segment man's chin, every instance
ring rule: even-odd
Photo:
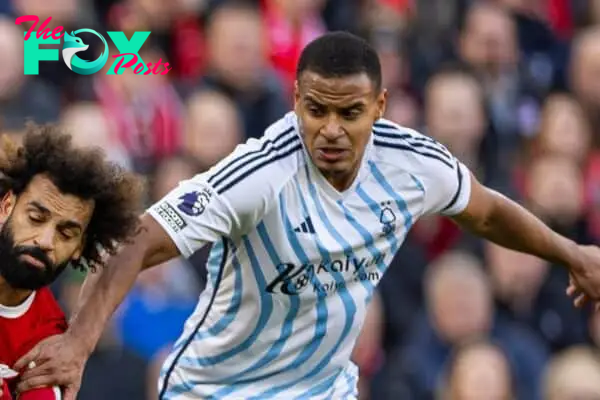
[[[16,290],[22,290],[35,291],[47,286],[47,284],[37,281],[28,280],[26,281],[20,282],[22,281],[16,281],[6,280],[10,287]]]
[[[348,174],[351,164],[346,160],[342,160],[337,161],[333,162],[329,162],[320,160],[318,160],[315,164],[320,171],[325,175],[330,176],[342,176]]]
[[[28,263],[20,262],[18,268],[20,268],[22,272],[18,274],[4,274],[3,276],[6,281],[12,288],[22,290],[38,290],[49,285],[54,281],[54,277],[50,277],[45,271]]]

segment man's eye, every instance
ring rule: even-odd
[[[322,108],[314,106],[308,106],[308,110],[312,115],[316,116],[320,116],[324,115],[324,112]]]
[[[344,110],[342,113],[342,117],[344,117],[346,119],[350,119],[350,120],[358,118],[361,115],[362,111],[358,109],[353,109],[349,110]]]
[[[73,232],[69,231],[61,231],[61,234],[63,237],[64,238],[68,240],[68,239],[72,239],[75,235]]]

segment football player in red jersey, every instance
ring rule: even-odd
[[[36,388],[23,393],[14,393],[21,371],[12,370],[14,363],[42,340],[65,331],[67,324],[64,316],[48,287],[67,267],[90,268],[102,267],[103,257],[116,251],[118,245],[135,233],[141,204],[142,184],[137,177],[106,161],[100,149],[78,148],[71,144],[71,137],[54,126],[40,126],[29,124],[21,146],[6,139],[0,144],[0,400],[54,400],[62,398],[61,388]]]

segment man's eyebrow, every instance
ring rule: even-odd
[[[45,214],[49,214],[51,213],[50,210],[38,202],[34,200],[32,201],[30,201],[29,204],[30,205],[36,208],[40,211]]]
[[[60,223],[61,226],[68,229],[76,229],[83,230],[82,226],[79,222],[71,220],[67,220],[65,221]],[[47,208],[38,202],[34,200],[35,201],[30,201],[29,204],[30,205],[36,208],[41,212],[45,214],[51,214],[51,211]]]
[[[309,95],[305,95],[304,97],[304,101],[314,103],[315,105],[324,106],[323,104],[319,102],[311,96]]]
[[[83,231],[83,228],[81,224],[75,221],[71,220],[67,220],[67,221],[62,222],[61,221],[60,226],[66,229],[78,229],[79,231]]]
[[[357,108],[362,108],[366,106],[366,104],[362,101],[359,100],[347,106],[341,107],[341,109],[346,110],[351,110]]]

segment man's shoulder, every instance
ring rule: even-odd
[[[207,172],[208,182],[216,192],[220,194],[226,192],[235,187],[254,186],[258,183],[268,181],[280,183],[292,177],[303,164],[304,160],[302,140],[297,130],[293,115],[287,113],[285,116],[268,127],[262,137],[257,139],[251,138],[236,147],[232,153]]]
[[[28,313],[30,318],[35,321],[35,328],[30,331],[24,343],[23,353],[28,351],[39,342],[51,336],[63,333],[67,330],[68,325],[64,314],[54,296],[47,286],[37,291],[35,299]]]
[[[58,314],[63,315],[62,311],[55,296],[49,287],[44,287],[36,291],[36,295],[31,308],[36,308],[40,307]]]
[[[443,165],[451,169],[455,166],[454,158],[445,146],[434,139],[414,129],[402,126],[389,120],[381,118],[373,126],[373,143],[376,150],[376,156],[375,161],[385,164],[389,164],[406,171],[413,173],[428,173],[431,169],[431,165]]]
[[[13,314],[4,318],[0,318],[0,328],[5,336],[11,337],[11,347],[3,349],[11,357],[19,357],[25,354],[39,342],[51,336],[65,332],[67,328],[67,323],[64,314],[60,308],[51,291],[47,287],[37,291],[32,295],[33,301],[23,303],[24,307]],[[6,361],[15,362],[14,358]]]

